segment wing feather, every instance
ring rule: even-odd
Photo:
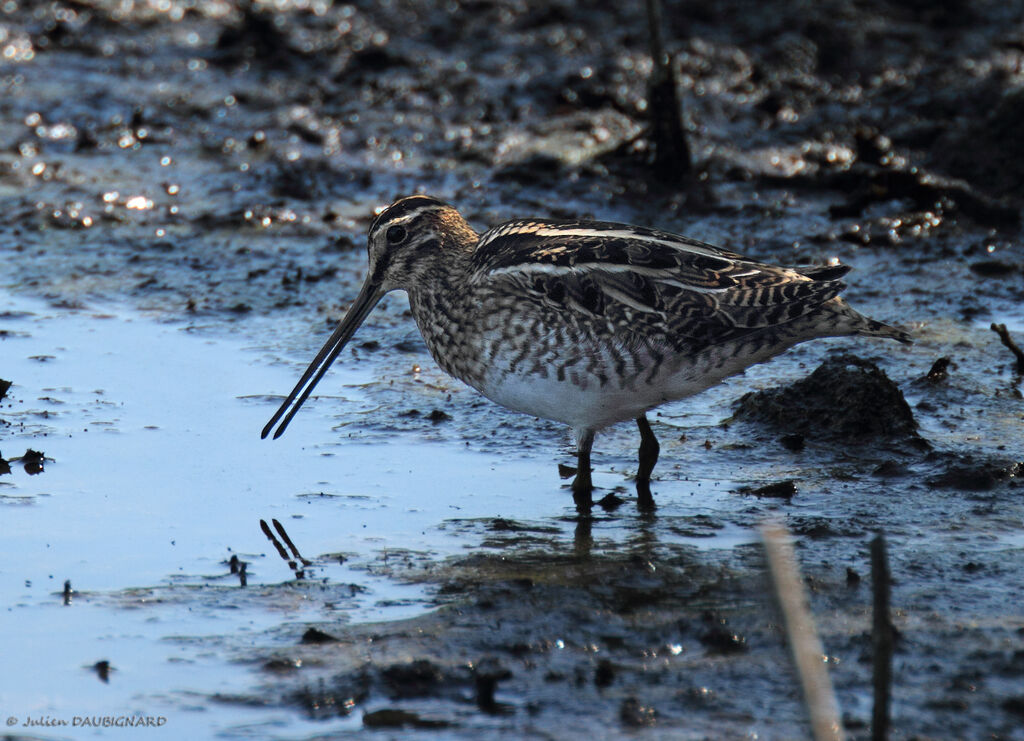
[[[692,350],[736,339],[751,332],[787,322],[807,314],[839,294],[845,285],[838,279],[849,269],[844,266],[785,268],[758,263],[726,250],[666,232],[607,222],[561,222],[535,220],[506,223],[482,235],[474,254],[474,283],[509,283],[516,294],[547,309],[572,313],[578,321],[604,326],[610,322],[639,337],[665,343],[679,350]]]

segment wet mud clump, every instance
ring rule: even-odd
[[[811,375],[788,386],[747,393],[737,401],[734,420],[752,422],[783,430],[786,434],[849,442],[863,442],[878,438],[920,441],[914,416],[898,386],[872,362],[853,355],[844,354],[827,359]]]
[[[1024,461],[1010,461],[1003,458],[988,456],[976,456],[968,454],[937,455],[944,467],[943,472],[928,479],[927,483],[930,487],[956,490],[963,492],[988,492],[1003,484],[1016,486],[1024,474]]]

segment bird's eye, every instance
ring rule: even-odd
[[[394,245],[403,242],[407,236],[407,230],[401,226],[393,226],[388,228],[385,235],[387,242]]]

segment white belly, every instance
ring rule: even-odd
[[[668,359],[653,378],[643,370],[630,369],[624,382],[612,376],[603,384],[594,376],[568,376],[559,381],[555,374],[492,372],[487,374],[484,383],[470,383],[484,395],[509,409],[564,423],[578,430],[598,430],[616,423],[633,419],[659,405],[691,396],[708,388],[754,364],[765,361],[796,343],[796,339],[759,347],[751,347],[749,352],[724,351],[714,347],[689,358]]]
[[[588,429],[597,430],[622,421],[634,419],[651,408],[698,393],[717,382],[722,377],[711,374],[700,374],[697,367],[688,363],[685,368],[677,368],[673,373],[663,373],[647,384],[642,373],[623,385],[616,379],[611,379],[602,385],[596,377],[584,377],[585,384],[574,383],[570,378],[560,381],[550,372],[546,378],[539,375],[493,374],[478,390],[491,400],[508,408],[535,416],[564,423],[578,430]]]
[[[585,389],[566,381],[557,381],[552,375],[545,379],[538,376],[509,375],[478,390],[490,399],[507,408],[539,417],[564,423],[576,429],[599,429],[618,422],[634,418],[644,411],[662,402],[647,403],[634,391],[620,388],[610,383],[600,389],[596,381]]]

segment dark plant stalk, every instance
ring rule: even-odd
[[[672,58],[665,50],[662,33],[663,21],[661,0],[646,0],[652,62],[652,69],[648,84],[648,115],[650,140],[654,150],[653,173],[661,182],[677,184],[688,182],[691,172],[691,158],[683,127],[681,110]]]
[[[888,736],[890,717],[894,632],[890,617],[890,604],[891,582],[884,535],[880,533],[870,543],[873,603],[872,653],[873,661],[873,705],[871,731],[872,741],[884,741]]]

